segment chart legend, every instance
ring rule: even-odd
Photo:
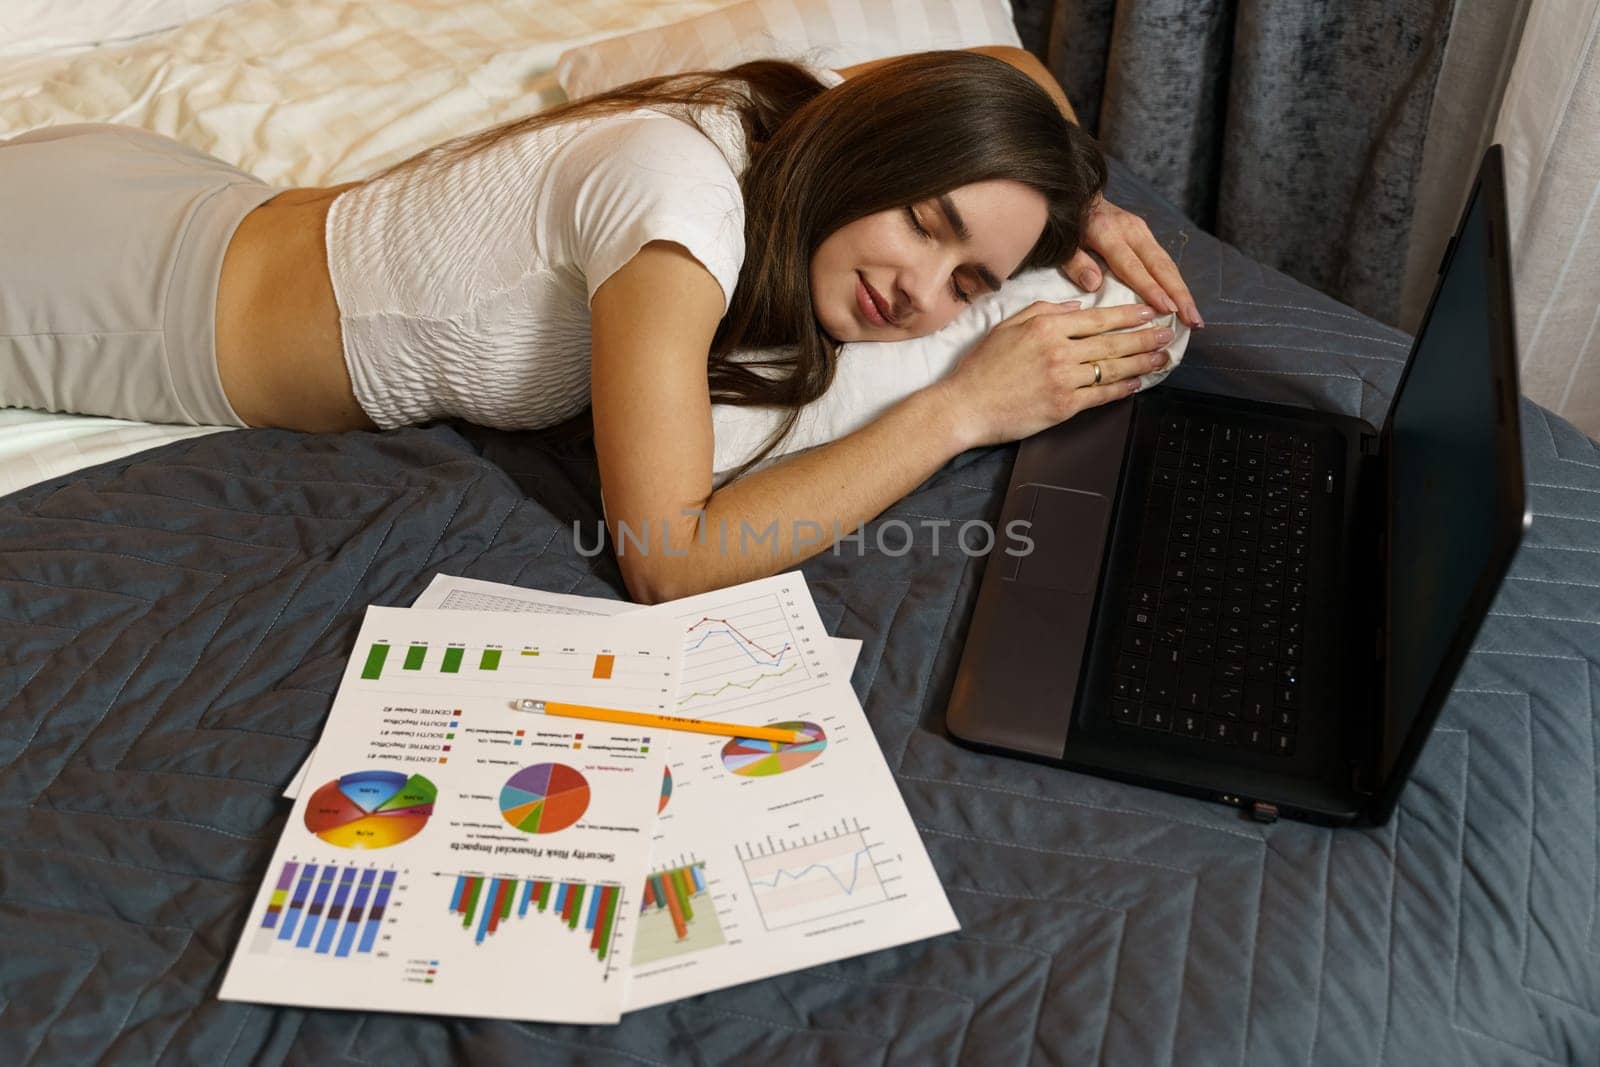
[[[481,944],[494,935],[512,918],[524,919],[531,911],[556,918],[572,932],[589,935],[588,947],[597,960],[605,961],[610,953],[622,891],[617,885],[513,879],[462,874],[456,876],[449,907],[450,913],[461,916],[461,928],[471,931],[475,943]]]
[[[380,944],[379,936],[396,887],[396,870],[289,861],[282,865],[252,947],[257,952],[281,952],[338,958],[373,955]]]
[[[725,936],[711,900],[703,862],[693,862],[652,873],[645,882],[632,960],[633,966],[643,966],[660,960],[725,944]]]
[[[303,817],[306,829],[328,844],[347,849],[381,849],[404,842],[422,831],[431,817],[436,796],[435,785],[426,777],[385,770],[369,770],[347,774],[321,785],[310,797]]]
[[[787,721],[769,724],[775,728],[793,730],[807,739],[799,742],[778,742],[736,737],[724,745],[721,751],[721,759],[724,766],[735,774],[748,777],[763,777],[777,775],[800,768],[820,756],[827,747],[827,738],[822,728],[815,723],[802,721]]]
[[[501,812],[506,822],[515,828],[529,834],[546,834],[560,831],[576,823],[588,808],[591,797],[588,781],[574,768],[558,763],[541,763],[520,770],[505,783],[498,798]]]

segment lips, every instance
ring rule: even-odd
[[[860,277],[861,285],[872,305],[872,308],[886,325],[894,326],[898,324],[891,314],[887,302],[866,282],[864,277]]]

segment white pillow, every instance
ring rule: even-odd
[[[1124,283],[1107,273],[1099,291],[1086,293],[1052,267],[1030,271],[1007,281],[999,292],[986,294],[942,329],[926,336],[897,342],[857,342],[842,344],[835,380],[823,397],[803,408],[793,432],[756,469],[763,469],[783,456],[837,440],[868,424],[901,400],[937,381],[954,368],[963,354],[1002,321],[1036,301],[1082,300],[1084,308],[1130,304],[1139,299]],[[713,482],[716,487],[756,451],[781,422],[782,408],[717,405],[712,408],[714,435]],[[1166,368],[1141,376],[1141,390],[1161,382],[1181,361],[1191,331],[1171,314],[1153,320],[1174,330],[1174,340],[1166,346],[1172,357]],[[771,350],[761,350],[742,357],[751,358]]]
[[[564,52],[557,61],[556,76],[569,100],[591,95],[640,79],[696,68],[720,69],[758,58],[799,58],[817,66],[836,68],[876,59],[922,51],[998,45],[1021,47],[1009,0],[902,0],[893,4],[878,0],[748,0],[689,19],[601,40]]]
[[[0,0],[0,56],[69,52],[112,42],[121,42],[169,29],[242,0]]]

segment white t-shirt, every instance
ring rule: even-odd
[[[325,224],[329,269],[340,317],[345,359],[358,403],[383,429],[448,416],[510,430],[550,426],[580,412],[590,401],[590,302],[596,289],[650,240],[671,240],[684,246],[716,278],[729,305],[744,257],[744,210],[739,181],[748,159],[736,115],[717,109],[700,113],[710,138],[673,114],[671,105],[557,124],[500,142],[455,163],[416,167],[354,188],[335,199]],[[817,70],[826,86],[844,80],[833,70]]]

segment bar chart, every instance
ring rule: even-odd
[[[368,645],[360,676],[363,681],[376,681],[397,676],[404,678],[408,673],[441,675],[490,674],[514,671],[518,665],[552,666],[585,680],[611,680],[617,668],[617,653],[589,653],[574,650],[525,646],[515,649],[495,644],[471,649],[463,644],[436,645],[425,642],[395,643],[375,640]]]
[[[393,906],[399,872],[392,869],[287,861],[281,866],[252,947],[256,952],[337,958],[386,956],[381,940],[382,928]]]
[[[660,960],[725,944],[725,936],[713,905],[703,862],[693,861],[652,873],[645,881],[632,961],[633,966],[643,966]]]
[[[844,821],[822,832],[794,841],[768,839],[736,849],[765,927],[770,930],[833,916],[890,900],[867,839],[865,827]]]
[[[621,887],[611,884],[519,879],[460,874],[456,876],[449,907],[450,913],[461,916],[461,927],[472,932],[474,942],[481,945],[513,918],[524,919],[531,910],[554,918],[570,932],[588,936],[588,949],[599,962],[607,960],[616,930]]]

